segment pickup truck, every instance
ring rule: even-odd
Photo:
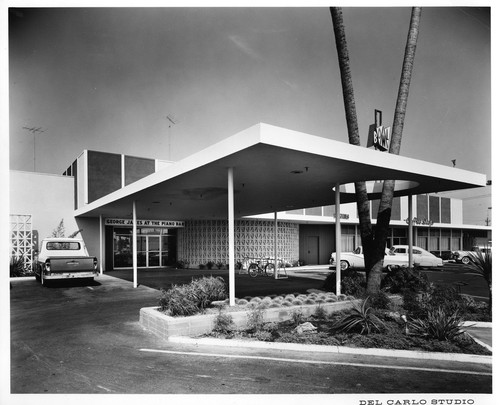
[[[86,278],[93,278],[98,275],[98,265],[97,258],[89,256],[85,245],[83,239],[67,238],[47,238],[42,240],[40,250],[35,259],[34,271],[36,280],[41,282],[42,286],[50,280],[61,279]]]

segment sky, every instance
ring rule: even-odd
[[[9,128],[9,169],[61,174],[84,149],[96,150],[169,160],[178,160],[257,123],[261,122],[344,142],[348,140],[338,63],[330,13],[327,7],[226,8],[222,7],[76,8],[13,8],[9,10],[8,52]],[[491,37],[489,8],[468,7],[424,7],[422,15],[402,141],[401,155],[451,166],[454,159],[458,168],[484,173],[491,179]],[[392,125],[411,10],[407,7],[344,7],[343,11],[361,141],[366,144],[369,126],[374,120],[374,109],[382,110],[384,126]],[[41,128],[42,132],[33,133],[25,128]]]

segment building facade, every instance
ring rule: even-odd
[[[78,231],[84,239],[90,254],[100,256],[103,271],[132,267],[132,218],[115,218],[112,213],[105,217],[75,217],[75,210],[146,177],[171,164],[166,161],[86,150],[60,176],[56,175],[14,171],[10,172],[11,256],[23,257],[29,267],[39,239],[51,236],[61,224],[67,235]],[[330,205],[240,218],[235,221],[235,261],[242,261],[247,257],[274,257],[274,241],[277,240],[277,255],[292,264],[326,264],[335,249],[335,205]],[[137,218],[137,256],[139,268],[170,267],[182,262],[192,268],[209,263],[219,265],[228,263],[228,219],[218,218],[172,220],[167,214],[153,218]],[[414,244],[446,258],[452,250],[469,249],[474,245],[484,245],[491,241],[491,228],[487,226],[475,226],[463,224],[463,208],[461,200],[437,194],[426,194],[409,197],[395,197],[393,204],[390,233],[387,242],[388,246],[408,243],[408,221],[413,221]],[[360,245],[357,211],[354,203],[340,205],[341,231],[341,251],[349,251]],[[411,220],[408,215],[408,198],[412,198],[416,211]],[[378,200],[372,200],[371,212],[374,223],[378,209]],[[99,233],[104,227],[104,236]]]

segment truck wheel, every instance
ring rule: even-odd
[[[461,260],[461,263],[466,265],[470,263],[470,258],[468,256],[464,256]]]

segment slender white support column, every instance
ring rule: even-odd
[[[274,215],[274,278],[277,279],[278,277],[278,258],[277,256],[278,230],[277,213],[275,210]]]
[[[234,235],[234,182],[233,169],[231,166],[228,170],[228,222],[229,262],[229,305],[234,307],[235,303],[235,253],[234,242],[235,244]]]
[[[341,294],[341,235],[340,212],[340,184],[336,182],[335,189],[335,235],[336,257],[336,293],[337,295]]]
[[[136,206],[136,202],[134,199],[133,204],[133,230],[132,234],[133,244],[132,242],[133,248],[133,288],[137,288],[138,285],[137,280],[137,225]]]
[[[104,239],[103,236],[104,234],[103,219],[102,215],[99,215],[99,261],[100,275],[103,275],[103,256],[104,258],[103,252],[104,248],[103,243]]]
[[[413,268],[413,243],[414,245],[413,236],[413,220],[412,222],[413,216],[413,196],[409,194],[408,199],[408,216],[409,220],[408,227],[408,240],[409,250],[408,248],[409,256],[409,268]]]

